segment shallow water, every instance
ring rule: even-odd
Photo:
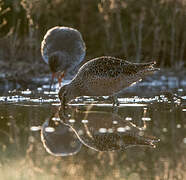
[[[68,108],[60,110],[60,106],[57,91],[48,92],[48,85],[44,85],[34,90],[15,90],[11,87],[6,86],[6,90],[1,88],[0,105],[0,179],[61,179],[61,177],[68,179],[127,179],[131,180],[136,179],[184,179],[186,176],[186,113],[186,80],[173,77],[161,76],[159,80],[155,79],[146,80],[133,87],[126,89],[119,97],[120,107],[113,109],[111,98],[107,97],[81,97],[76,99],[70,103]]]

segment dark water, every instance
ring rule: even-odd
[[[15,90],[13,85],[1,88],[0,107],[0,179],[108,179],[127,179],[131,180],[146,179],[181,179],[186,179],[186,82],[183,77],[181,80],[173,76],[169,78],[162,76],[157,79],[148,79],[135,86],[125,90],[119,98],[120,105],[118,109],[112,107],[112,100],[108,97],[82,97],[72,101],[68,108],[62,109],[58,99],[57,91],[52,91],[50,95],[46,85],[31,91],[27,90],[23,91],[19,90]]]

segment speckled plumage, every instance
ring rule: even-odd
[[[134,124],[122,118],[118,115],[107,112],[99,111],[92,111],[94,112],[89,111],[84,112],[78,111],[70,117],[74,121],[70,121],[69,118],[64,118],[64,112],[62,107],[59,114],[62,122],[72,128],[72,129],[76,134],[81,142],[88,147],[98,151],[107,151],[124,150],[133,146],[145,146],[155,148],[155,143],[159,142],[159,139],[155,137],[144,134],[143,128],[138,127]]]
[[[116,94],[125,88],[137,82],[147,75],[153,72],[158,70],[158,68],[154,68],[155,62],[147,63],[131,63],[127,61],[120,59],[112,57],[107,56],[103,56],[89,61],[82,66],[79,70],[77,74],[74,78],[71,83],[62,87],[59,92],[59,97],[62,103],[66,103],[78,96],[111,96]]]
[[[48,64],[49,64],[51,71],[54,72],[61,71],[61,72],[65,71],[67,73],[73,70],[78,68],[78,66],[84,58],[85,56],[86,49],[85,44],[81,35],[79,31],[75,29],[67,27],[63,27],[57,26],[48,30],[44,37],[42,42],[41,45],[41,53],[44,61]],[[54,60],[55,62],[52,61]]]

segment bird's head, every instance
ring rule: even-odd
[[[75,99],[77,97],[81,96],[81,94],[78,87],[74,87],[71,83],[63,86],[62,86],[60,90],[59,91],[58,95],[61,102],[61,105],[64,106],[73,99]]]

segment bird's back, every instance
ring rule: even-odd
[[[70,58],[74,60],[73,57],[74,57],[80,61],[82,61],[85,55],[85,45],[81,35],[80,32],[75,29],[66,27],[54,27],[47,31],[46,35],[45,35],[43,40],[41,44],[41,53],[46,63],[48,63],[48,58],[50,55],[51,54],[58,51],[67,53],[73,58]]]
[[[137,70],[135,66],[136,65],[122,59],[117,58],[108,56],[104,56],[102,57],[96,58],[90,61],[80,68],[79,72],[81,73],[82,72],[88,75],[92,76],[96,76],[110,78],[117,78],[119,75],[124,74],[129,75],[135,73]]]
[[[146,68],[147,64],[141,64],[131,63],[127,61],[121,59],[105,56],[107,57],[100,57],[92,60],[83,65],[79,70],[77,75],[72,82],[72,84],[82,87],[83,91],[84,91],[85,95],[101,96],[106,95],[111,95],[129,86],[133,83],[139,80],[143,77],[143,74],[141,74],[141,78],[139,73],[141,69],[142,70]]]

